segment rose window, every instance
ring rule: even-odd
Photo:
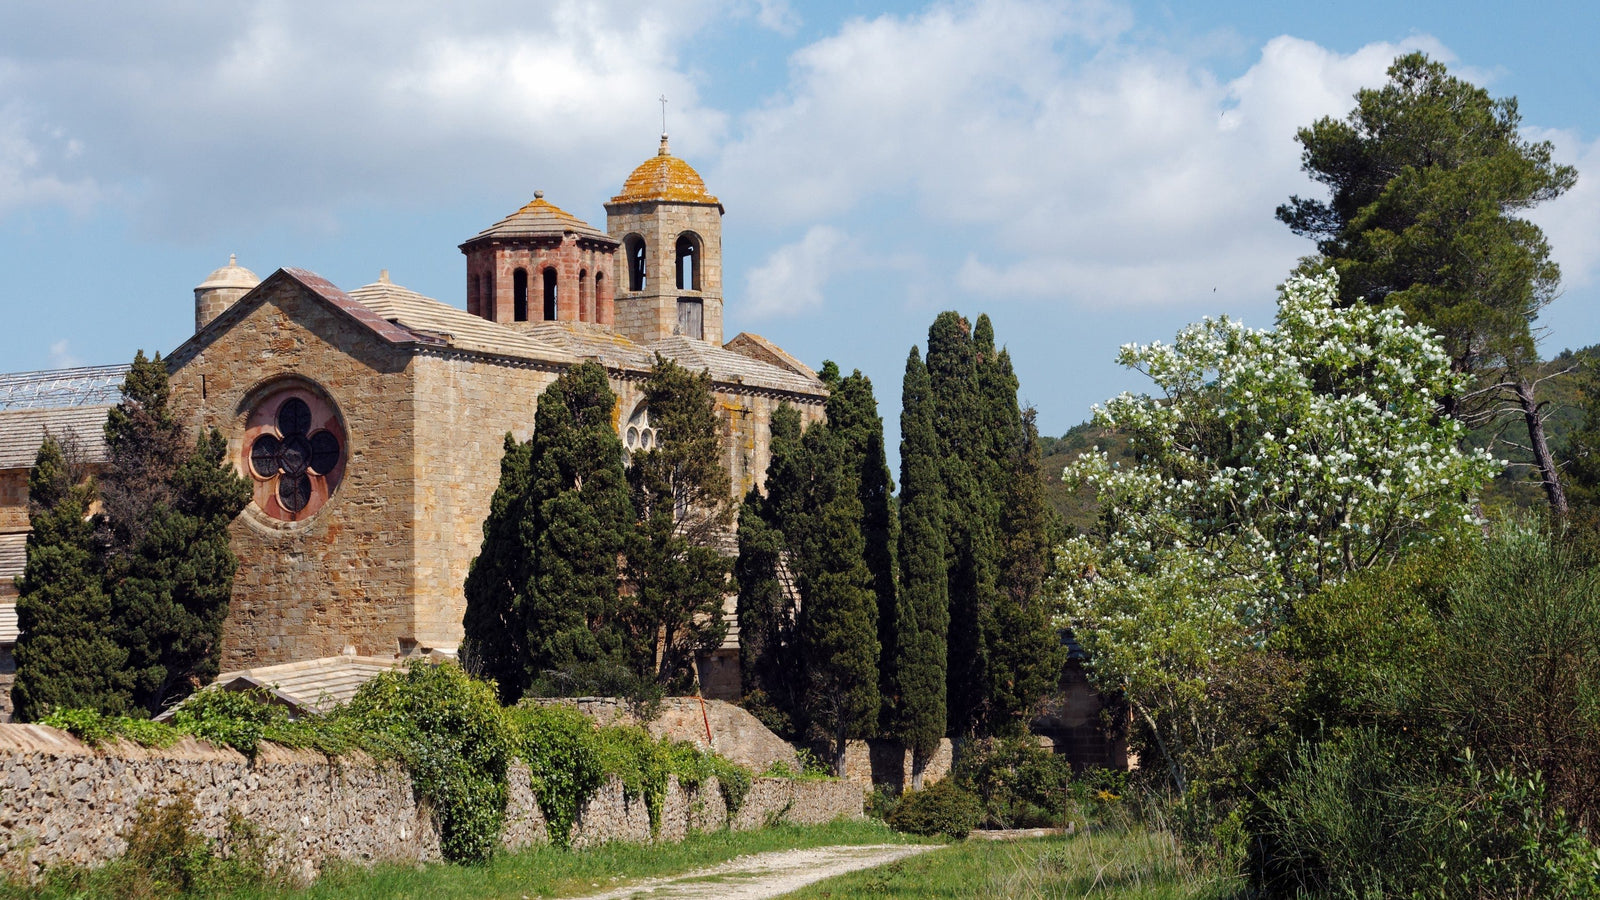
[[[304,390],[288,390],[268,399],[250,416],[246,442],[248,467],[256,484],[255,499],[257,506],[272,517],[293,522],[313,514],[330,496],[342,474],[345,456],[344,441],[337,416],[326,402]]]

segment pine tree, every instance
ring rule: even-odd
[[[533,437],[519,444],[508,435],[500,482],[484,525],[484,544],[468,573],[463,655],[474,672],[497,680],[502,701],[513,702],[531,688],[542,693],[572,693],[600,683],[609,686],[626,680],[617,622],[620,613],[618,560],[631,515],[621,447],[612,425],[616,402],[603,367],[588,361],[566,371],[540,395]]]
[[[804,513],[792,522],[790,543],[800,598],[798,645],[804,680],[802,706],[809,733],[827,744],[835,775],[842,775],[847,739],[874,735],[879,711],[877,606],[860,526],[862,511],[856,480],[850,474],[848,441],[822,424],[807,430],[801,442],[807,479]]]
[[[979,396],[976,351],[968,323],[955,312],[940,313],[929,330],[927,361],[945,497],[947,566],[950,611],[947,668],[947,703],[950,732],[957,735],[977,733],[983,715],[989,678],[983,619],[995,599],[994,509],[982,478],[989,465],[990,442],[983,427],[984,409]]]
[[[116,681],[127,655],[111,637],[111,605],[103,590],[99,556],[89,510],[96,497],[96,484],[77,469],[57,439],[46,435],[29,476],[30,533],[27,538],[25,570],[17,582],[19,593],[16,608],[20,633],[15,649],[16,677],[12,690],[14,714],[18,721],[35,721],[57,708],[89,708],[108,713],[126,712],[129,697]]]
[[[831,391],[826,407],[827,427],[844,441],[851,477],[856,481],[863,514],[860,526],[864,543],[864,560],[872,577],[878,612],[880,657],[879,690],[885,706],[880,719],[886,727],[893,717],[890,707],[894,694],[896,591],[895,555],[898,526],[892,500],[894,486],[886,459],[883,424],[870,380],[857,370],[842,378],[835,363],[827,361],[820,375]]]
[[[168,498],[147,511],[138,541],[116,569],[111,601],[116,638],[127,653],[126,672],[134,703],[153,715],[212,680],[218,675],[223,627],[229,610],[237,561],[231,549],[228,525],[250,500],[251,487],[226,464],[227,441],[215,429],[200,438],[179,464],[164,492]]]
[[[921,789],[924,768],[946,733],[946,666],[949,617],[945,537],[944,492],[939,470],[938,437],[935,431],[930,379],[916,348],[911,348],[902,390],[899,560],[900,580],[894,623],[894,686],[898,694],[892,733],[912,752],[912,789]]]
[[[733,562],[721,553],[733,515],[730,476],[720,463],[721,445],[709,371],[693,373],[658,354],[644,391],[656,440],[651,448],[635,452],[627,473],[637,520],[627,542],[627,576],[634,593],[627,610],[637,667],[671,690],[683,692],[695,683],[695,653],[716,648],[726,634],[723,607]]]

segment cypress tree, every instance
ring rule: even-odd
[[[463,622],[464,634],[459,654],[464,668],[471,674],[496,681],[501,703],[510,704],[520,698],[526,686],[527,631],[523,624],[522,596],[532,572],[533,551],[532,534],[525,531],[532,441],[519,442],[509,433],[505,435],[500,478],[484,523],[480,554],[472,560],[465,586],[466,608]]]
[[[938,436],[935,430],[930,378],[915,346],[907,361],[902,394],[899,560],[900,582],[894,621],[894,684],[899,696],[894,719],[894,734],[912,753],[912,789],[921,789],[924,769],[946,731],[946,664],[949,618],[945,536],[944,489],[940,478]]]
[[[740,630],[741,676],[745,707],[781,736],[799,737],[799,664],[795,633],[798,610],[784,524],[799,511],[798,499],[802,489],[799,458],[801,429],[800,412],[785,402],[774,411],[770,426],[771,459],[766,478],[767,497],[752,488],[741,507],[738,530],[739,555],[734,568],[738,590],[737,613]]]
[[[634,594],[627,609],[637,666],[667,688],[681,693],[695,684],[694,654],[717,647],[727,632],[722,610],[733,562],[721,552],[733,514],[730,476],[720,463],[721,445],[709,371],[693,373],[658,354],[644,391],[656,437],[653,447],[635,452],[627,473],[636,517],[627,545],[627,575]]]
[[[861,531],[862,509],[855,480],[850,474],[848,442],[823,424],[808,429],[801,441],[808,487],[803,514],[793,522],[790,542],[800,597],[798,641],[804,676],[803,710],[810,734],[826,743],[836,776],[843,773],[847,739],[875,734],[879,712],[877,606]]]
[[[105,428],[108,459],[100,484],[101,516],[99,520],[100,537],[114,563],[132,553],[152,521],[149,513],[159,505],[172,506],[173,476],[180,461],[185,457],[182,430],[170,406],[170,387],[167,372],[159,353],[151,360],[139,350],[121,387],[121,401],[109,411]]]
[[[623,450],[612,424],[616,401],[603,367],[591,361],[568,369],[540,395],[533,437],[519,444],[508,435],[500,482],[484,525],[484,544],[469,569],[463,655],[474,672],[497,679],[502,701],[515,701],[531,688],[540,693],[573,693],[599,686],[608,692],[627,677],[619,636],[618,558],[632,516],[623,464]]]
[[[591,361],[570,368],[541,395],[531,439],[526,507],[532,545],[532,571],[525,588],[522,622],[528,646],[527,677],[538,694],[585,692],[626,680],[626,660],[619,655],[617,632],[621,610],[618,561],[632,517],[624,466],[624,450],[613,426],[617,402],[604,367]]]
[[[1025,733],[1034,705],[1058,684],[1065,653],[1045,603],[1044,583],[1052,564],[1057,516],[1044,494],[1035,409],[1023,409],[1017,427],[1010,433],[999,492],[998,592],[995,606],[987,621],[986,639],[991,666],[985,731],[997,734]],[[1010,364],[1001,354],[1007,370]]]
[[[226,463],[227,441],[214,428],[183,456],[164,491],[165,497],[148,510],[140,527],[113,526],[115,533],[138,534],[138,541],[113,569],[112,610],[115,637],[127,654],[125,666],[133,702],[153,715],[208,683],[218,675],[223,627],[229,610],[237,561],[231,549],[228,525],[250,500],[251,486]]]
[[[955,312],[941,313],[930,328],[926,366],[929,372],[935,430],[939,438],[941,477],[945,492],[947,572],[950,611],[947,668],[947,700],[950,731],[956,735],[976,733],[983,715],[989,681],[987,651],[984,639],[984,617],[995,599],[994,509],[982,479],[989,464],[989,441],[983,428],[984,412],[978,389],[977,356],[969,324]]]
[[[29,515],[31,531],[27,538],[25,570],[16,583],[20,592],[16,606],[20,635],[15,648],[16,676],[12,691],[14,714],[19,721],[35,721],[57,708],[93,708],[109,714],[127,711],[128,697],[115,680],[127,656],[111,637],[109,599],[103,591],[98,550],[88,512],[96,496],[95,483],[78,472],[59,442],[47,434],[29,474]]]
[[[892,499],[894,484],[887,463],[882,422],[870,379],[857,370],[842,378],[835,363],[825,362],[821,376],[831,391],[826,407],[827,428],[843,440],[850,476],[855,480],[862,507],[861,531],[864,544],[864,560],[871,575],[877,605],[880,649],[879,690],[885,706],[880,720],[887,726],[893,717],[890,706],[895,695],[896,588],[895,555],[898,526]]]

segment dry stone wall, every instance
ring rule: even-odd
[[[188,738],[166,749],[149,749],[122,742],[92,748],[64,732],[44,726],[0,724],[0,870],[17,875],[36,876],[44,867],[64,864],[97,865],[119,856],[127,846],[123,837],[145,799],[163,806],[188,793],[197,807],[199,829],[212,838],[224,835],[230,815],[240,815],[274,837],[268,858],[290,876],[308,881],[330,860],[419,862],[440,860],[439,830],[426,806],[417,804],[409,777],[398,765],[357,755],[331,760],[320,753],[265,745],[255,758]],[[693,832],[729,827],[745,831],[775,823],[816,824],[862,816],[862,788],[852,783],[757,778],[731,824],[715,779],[688,790],[671,780],[654,835],[644,799],[628,800],[619,781],[611,779],[581,812],[573,832],[573,846],[586,847],[616,841],[676,841]],[[508,772],[509,800],[501,843],[510,850],[548,843],[548,832],[525,765],[518,763]]]

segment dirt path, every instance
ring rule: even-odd
[[[718,865],[670,877],[642,880],[627,887],[598,894],[584,895],[584,900],[761,900],[777,897],[818,881],[857,870],[875,867],[935,849],[938,845],[866,845],[862,846],[839,846],[763,853],[740,857]]]

